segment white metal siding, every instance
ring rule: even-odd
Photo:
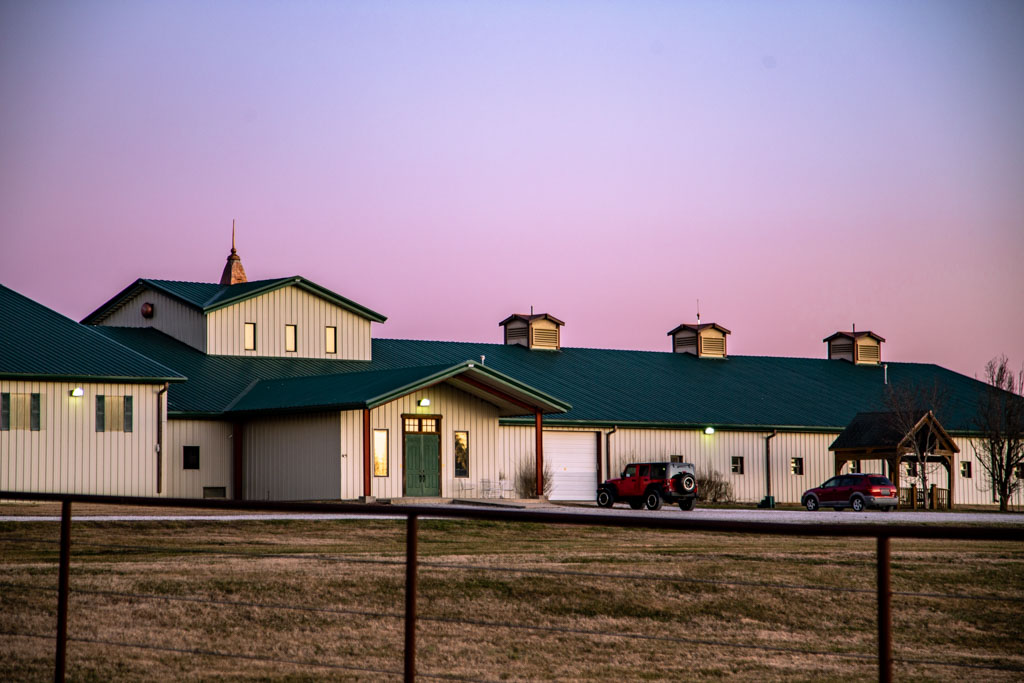
[[[1,380],[0,392],[40,394],[41,431],[20,430],[0,431],[0,489],[20,491],[149,496],[156,496],[156,394],[160,387],[155,385],[9,381]],[[95,413],[96,396],[133,396],[133,432],[95,432]],[[85,395],[71,398],[70,390],[82,386]]]
[[[547,497],[554,501],[572,501],[591,500],[595,496],[597,484],[597,432],[561,432],[545,430],[543,434],[544,462],[546,466],[550,466],[551,488]]]
[[[228,355],[319,358],[346,360],[371,360],[370,321],[294,286],[287,286],[212,312],[207,317],[207,346],[209,354]],[[244,325],[248,321],[256,324],[256,350],[244,351]],[[297,352],[285,352],[285,324],[295,324],[297,328]],[[327,355],[325,347],[325,330],[327,326],[337,327],[337,353]]]
[[[202,498],[204,487],[224,487],[226,496],[230,499],[234,494],[232,487],[232,424],[227,422],[208,420],[169,420],[165,431],[164,446],[165,456],[163,461],[165,490],[167,497]],[[198,446],[200,450],[200,468],[196,470],[184,470],[183,465],[183,446]]]
[[[153,327],[201,351],[206,350],[206,321],[202,312],[154,290],[148,289],[132,297],[100,323],[101,325],[127,327]],[[141,305],[148,301],[154,305],[154,316],[148,320],[141,315]]]
[[[339,498],[340,465],[339,460],[340,444],[339,413],[322,413],[318,414],[287,416],[258,420],[246,424],[243,430],[243,469],[245,498],[258,500],[323,500]]]

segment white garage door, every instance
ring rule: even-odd
[[[595,432],[565,432],[543,431],[544,461],[549,464],[552,477],[552,484],[549,496],[549,500],[570,501],[592,500],[595,496],[597,484],[597,436]]]

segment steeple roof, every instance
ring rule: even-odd
[[[233,220],[232,229],[232,245],[231,250],[221,276],[220,285],[233,285],[248,282],[247,277],[236,250],[235,243],[235,223]]]

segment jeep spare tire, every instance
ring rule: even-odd
[[[680,491],[684,493],[692,493],[696,487],[696,479],[691,473],[683,473],[677,476],[677,486]]]

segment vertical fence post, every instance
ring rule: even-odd
[[[890,549],[890,537],[880,535],[877,539],[877,581],[878,603],[878,655],[879,673],[878,680],[882,683],[890,683],[892,679],[893,658],[892,653],[892,627],[891,594]]]
[[[58,683],[65,681],[67,629],[67,622],[69,579],[70,531],[71,517],[71,500],[63,500],[61,511],[60,544],[58,575],[58,604],[55,667],[54,680]]]
[[[406,567],[405,622],[404,681],[411,682],[415,680],[416,614],[417,580],[418,550],[417,543],[418,517],[414,514],[409,514],[407,521],[407,532],[406,547],[407,563]]]

